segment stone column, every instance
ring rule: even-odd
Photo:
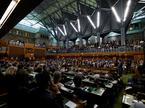
[[[79,37],[80,40],[79,45],[81,48],[83,45],[83,41],[82,37]]]
[[[69,41],[70,40],[66,39],[65,44],[65,48],[69,48]]]
[[[100,45],[100,33],[98,31],[97,36],[97,41],[99,47]]]
[[[86,40],[86,46],[88,46],[88,38],[84,40]]]
[[[125,27],[122,26],[121,29],[121,46],[125,46],[126,45],[125,40],[125,35],[126,35],[125,31]]]

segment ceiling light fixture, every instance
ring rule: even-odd
[[[65,36],[64,32],[59,28],[61,27],[58,27],[58,29],[61,33],[61,34]]]
[[[125,22],[127,18],[129,11],[130,6],[131,4],[131,0],[128,0],[127,5],[125,10],[124,17],[123,21]]]
[[[78,31],[72,22],[70,22],[70,24],[77,33]]]
[[[100,12],[98,10],[97,15],[97,28],[99,28],[100,24]]]
[[[21,0],[12,0],[8,7],[4,13],[0,20],[0,28],[2,28],[2,27],[12,13],[20,1]]]
[[[64,24],[63,26],[64,32],[64,36],[68,35],[67,34],[66,28]]]
[[[78,19],[77,18],[78,28],[79,33],[81,29],[80,24],[80,20]]]
[[[121,20],[117,12],[116,11],[115,7],[111,7],[112,12],[113,10],[113,14],[114,14],[117,21],[118,22],[119,22],[120,24]]]
[[[96,27],[92,20],[91,20],[90,16],[87,16],[87,18],[90,23],[95,30],[96,28]]]

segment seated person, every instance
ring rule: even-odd
[[[141,79],[143,78],[138,77],[136,74],[134,75],[128,79],[128,86],[131,86],[133,88],[133,92],[144,92],[145,88],[144,84],[144,80]]]
[[[85,97],[85,92],[81,89],[82,83],[82,74],[79,73],[75,75],[73,81],[75,86],[74,93],[75,94],[77,98],[82,99],[86,98]]]
[[[10,107],[19,108],[24,108],[28,107],[29,103],[28,104],[29,94],[29,90],[28,86],[29,88],[29,82],[28,84],[29,78],[27,72],[28,71],[22,70],[21,71],[17,71],[16,75],[15,79],[16,77],[16,83],[15,90],[12,94],[11,97],[12,95],[10,102],[12,103],[8,106]]]
[[[81,73],[77,73],[79,74],[76,74],[73,80],[75,86],[74,93],[76,97],[77,98],[83,100],[87,100],[87,104],[86,107],[89,108],[93,108],[94,102],[92,99],[93,98],[89,95],[87,95],[87,93],[81,89],[82,85],[82,79],[83,75]]]
[[[145,71],[145,67],[143,63],[141,64],[137,67],[138,72],[140,75],[141,77],[144,73],[145,75],[144,69]]]
[[[82,75],[80,74],[76,74],[73,80],[74,83],[76,88],[77,88],[81,87],[82,81]]]
[[[51,106],[54,108],[63,108],[63,104],[62,104],[60,92],[57,86],[54,85],[51,80],[50,76],[48,72],[44,72],[40,73],[36,75],[36,79],[38,87],[31,90],[30,93],[31,101],[32,101],[31,103],[32,107],[43,108],[49,108]]]
[[[53,76],[53,83],[59,87],[57,88],[61,88],[61,86],[65,86],[60,82],[61,80],[61,73],[59,72],[55,72]]]

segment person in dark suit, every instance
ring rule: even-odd
[[[138,71],[141,76],[144,74],[145,74],[144,69],[145,71],[145,65],[143,60],[141,60],[140,59],[139,64],[137,68]]]
[[[77,98],[82,99],[84,99],[85,95],[83,90],[81,89],[82,83],[82,74],[78,73],[74,76],[74,77],[73,81],[75,86],[74,93],[75,96],[76,94]]]
[[[13,101],[15,97],[15,93],[17,85],[16,76],[16,71],[17,71],[16,67],[12,66],[9,66],[5,72],[4,79],[4,84],[6,89],[8,93],[7,99],[8,107],[11,108],[14,106],[15,106],[15,105],[14,101]]]
[[[48,72],[44,72],[40,73],[36,75],[36,79],[38,87],[33,89],[30,91],[31,107],[44,108],[62,108],[62,103],[60,101],[61,96],[58,88],[56,87],[58,86],[54,86],[51,80],[51,78]],[[53,90],[53,94],[52,92]]]
[[[93,108],[94,102],[92,99],[92,97],[85,92],[85,91],[81,89],[82,85],[82,81],[83,75],[82,73],[77,73],[74,78],[73,80],[75,87],[74,91],[74,95],[75,95],[77,99],[82,100],[87,100],[87,105],[84,107],[89,108]]]
[[[28,89],[29,85],[29,82],[28,84],[29,80],[29,77],[26,70],[22,69],[21,69],[17,71],[16,76],[16,86],[14,94],[13,93],[14,98],[12,99],[13,105],[13,107],[11,108],[15,107],[13,108],[25,108],[29,106],[28,100],[29,96],[29,87]]]

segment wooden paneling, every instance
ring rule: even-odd
[[[34,51],[34,56],[37,57],[45,57],[46,55],[46,49],[44,48],[35,48]]]
[[[74,58],[75,56],[75,58],[88,57],[88,58],[93,57],[104,57],[102,58],[107,57],[112,57],[113,59],[120,58],[125,59],[130,58],[134,58],[136,60],[143,59],[144,58],[143,53],[144,52],[134,52],[130,51],[132,52],[101,52],[87,53],[70,53],[56,54],[50,54],[46,56],[49,58],[58,58],[69,57],[70,59],[70,57]]]
[[[34,44],[26,43],[25,44],[25,48],[34,48]]]
[[[9,46],[8,55],[11,56],[24,56],[24,47],[19,47],[13,46]]]
[[[126,56],[139,55],[143,55],[143,52],[134,52],[130,51],[132,52],[96,52],[90,53],[92,52],[88,53],[90,52],[86,53],[68,53],[54,54],[50,54],[47,56],[58,56],[62,57],[60,56],[65,57],[70,56],[70,57],[74,56],[78,57],[76,56],[85,56],[83,57],[88,56],[120,56],[125,55]]]
[[[7,46],[7,41],[0,39],[0,46]]]

